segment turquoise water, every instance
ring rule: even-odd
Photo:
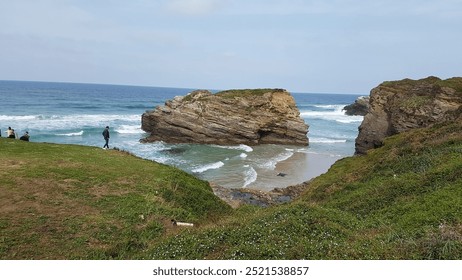
[[[104,143],[101,133],[105,126],[109,126],[111,134],[110,146],[129,151],[141,157],[178,167],[198,177],[228,187],[244,187],[260,189],[269,189],[275,187],[282,187],[302,182],[325,171],[335,160],[354,154],[354,140],[362,117],[345,116],[341,109],[354,101],[359,95],[332,94],[292,93],[300,110],[302,118],[310,125],[308,136],[310,140],[310,147],[298,147],[275,145],[266,145],[251,147],[245,145],[227,146],[189,144],[169,144],[161,142],[143,144],[138,141],[147,135],[141,130],[141,114],[178,95],[184,95],[195,89],[149,87],[85,84],[8,81],[0,81],[0,128],[4,138],[10,125],[20,137],[27,130],[31,136],[31,141],[74,144],[102,147]],[[287,173],[285,177],[275,175],[280,172]]]

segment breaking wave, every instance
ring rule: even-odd
[[[66,133],[61,133],[55,135],[62,136],[82,136],[84,133],[83,129],[82,131],[78,132]]]
[[[237,146],[227,146],[213,145],[211,146],[225,149],[237,150],[241,150],[247,152],[252,152],[253,150],[253,148],[247,145],[241,144]]]
[[[143,133],[139,125],[120,125],[119,127],[115,129],[116,132],[122,134],[138,134]]]
[[[341,123],[358,123],[363,120],[363,116],[349,116],[344,113],[343,109],[346,105],[316,105],[313,107],[322,109],[324,110],[308,110],[300,112],[300,116],[303,118],[319,119],[331,121],[335,121]]]
[[[309,141],[311,143],[345,143],[348,141],[345,139],[338,139],[320,138],[310,138]]]
[[[277,163],[288,159],[294,154],[294,152],[289,150],[287,150],[281,153],[276,156],[269,159],[264,160],[264,161],[259,163],[258,166],[262,168],[273,170],[276,168]]]
[[[242,173],[244,173],[244,183],[243,187],[245,188],[246,187],[252,183],[256,181],[258,176],[257,173],[253,167],[250,167]]]
[[[209,164],[196,168],[192,170],[190,170],[194,173],[202,173],[208,170],[214,169],[218,169],[225,165],[224,164],[222,161],[218,161],[220,162],[217,162]]]

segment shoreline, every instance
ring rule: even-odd
[[[302,192],[308,188],[310,181],[327,172],[332,165],[339,160],[348,156],[339,156],[307,152],[297,152],[287,159],[277,163],[275,169],[267,172],[275,176],[260,181],[271,181],[272,186],[261,188],[250,187],[232,188],[224,187],[211,181],[205,180],[209,185],[216,196],[233,208],[237,208],[246,204],[264,207],[290,202],[300,196]],[[114,147],[110,150],[115,150],[119,152],[126,153],[138,158],[162,164],[157,161],[141,157],[129,151]],[[301,178],[306,178],[306,180],[292,184],[274,185],[275,180],[279,179],[279,183],[283,182],[287,182],[286,178],[290,179],[289,181]],[[198,179],[202,179],[175,166],[171,166],[189,174]],[[283,173],[287,176],[278,176],[279,173]]]
[[[339,160],[346,157],[323,154],[298,152],[289,158],[278,163],[275,169],[270,172],[275,176],[265,178],[265,180],[261,180],[260,184],[272,182],[264,188],[248,187],[250,188],[229,188],[223,187],[213,182],[208,182],[215,195],[224,201],[229,205],[234,208],[247,204],[263,207],[289,202],[300,196],[302,192],[308,188],[311,181],[317,177],[327,172],[332,165]],[[277,185],[282,182],[286,182],[296,180],[301,178],[306,178],[306,180],[288,185]],[[285,176],[277,176],[281,173],[285,174]],[[288,181],[283,179],[289,178]]]
[[[274,170],[264,171],[272,176],[259,181],[258,187],[253,186],[249,187],[234,188],[224,187],[211,181],[205,180],[198,177],[177,167],[168,165],[169,166],[183,171],[199,179],[207,182],[216,196],[229,205],[234,208],[247,204],[263,207],[289,202],[300,196],[303,191],[308,187],[311,180],[327,172],[332,165],[337,161],[348,156],[337,156],[333,155],[308,152],[295,152],[292,156],[287,159],[277,163]],[[112,146],[111,150],[127,154],[137,158],[161,164],[160,162],[137,155],[127,150]],[[31,143],[37,143],[61,145],[69,145],[98,148],[94,146],[75,144],[40,142],[31,141]],[[285,176],[278,176],[279,172],[285,174]],[[305,178],[305,180],[296,182],[301,178]],[[287,183],[291,181],[295,183],[289,184]]]
[[[297,185],[310,180],[328,171],[329,167],[343,157],[327,154],[323,154],[308,152],[302,152],[298,151],[288,158],[277,163],[274,169],[257,169],[258,176],[256,181],[249,185],[247,189],[266,191],[270,191],[276,188],[285,188],[290,186]]]

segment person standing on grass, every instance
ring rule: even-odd
[[[104,144],[103,149],[109,149],[109,144],[108,146],[110,135],[109,130],[109,126],[106,126],[106,127],[102,133],[103,136],[105,140],[105,146]]]

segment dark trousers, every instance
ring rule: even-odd
[[[108,141],[109,143],[109,138],[105,138],[105,146],[104,144],[103,148],[109,148]]]

